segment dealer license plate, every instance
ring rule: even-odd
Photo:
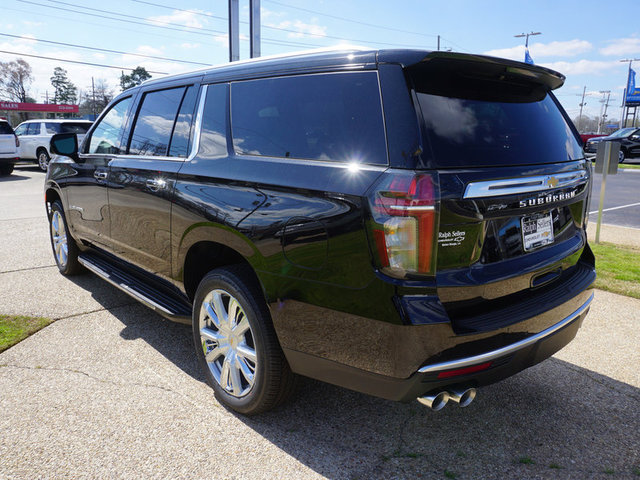
[[[554,242],[552,213],[550,212],[543,214],[539,214],[523,217],[521,220],[522,233],[524,250],[529,251]]]

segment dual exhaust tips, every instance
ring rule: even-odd
[[[453,389],[449,391],[444,391],[419,397],[417,400],[435,411],[441,410],[448,402],[450,400],[462,407],[467,407],[475,399],[476,393],[476,388],[469,388],[467,389]]]

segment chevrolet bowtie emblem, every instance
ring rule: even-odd
[[[552,176],[553,177],[548,177],[546,182],[549,189],[550,188],[556,188],[559,182],[557,178]]]

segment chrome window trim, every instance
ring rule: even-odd
[[[588,309],[594,297],[594,293],[591,294],[584,304],[571,314],[564,319],[539,333],[520,341],[504,347],[478,355],[436,364],[424,366],[417,371],[420,373],[431,373],[450,370],[453,370],[491,361],[504,356],[512,354],[537,342],[551,335],[571,323]]]
[[[136,155],[126,154],[100,154],[96,153],[78,154],[82,158],[107,158],[116,159],[147,160],[162,161],[185,162],[191,161],[196,155],[199,149],[201,124],[208,85],[203,85],[201,91],[201,95],[192,128],[195,129],[190,151],[188,157],[170,156]]]
[[[474,182],[469,183],[466,188],[463,198],[467,199],[487,197],[492,197],[536,192],[549,190],[556,188],[564,188],[574,186],[584,182],[588,173],[584,170],[570,172],[554,174],[497,180]]]

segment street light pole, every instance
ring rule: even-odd
[[[525,47],[528,48],[528,42],[529,36],[541,35],[541,32],[533,32],[533,31],[529,33],[524,33],[516,35],[513,36],[516,38],[520,38],[524,37],[526,38],[525,43]]]

